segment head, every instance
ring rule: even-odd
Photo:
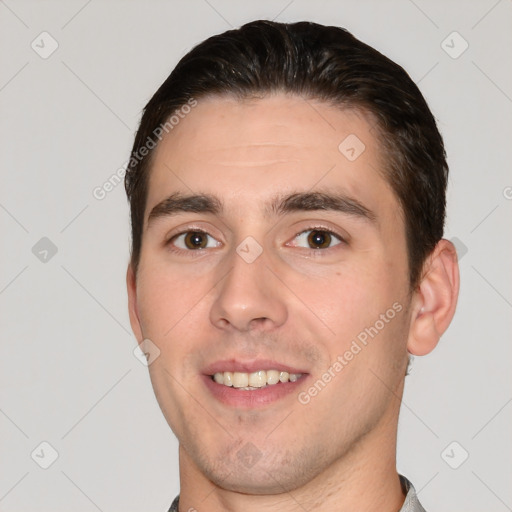
[[[385,165],[379,170],[391,186],[400,206],[405,224],[410,282],[412,288],[417,285],[424,262],[442,236],[444,227],[448,169],[443,142],[435,121],[419,89],[401,67],[342,28],[322,26],[306,22],[287,24],[265,21],[258,21],[210,38],[197,46],[181,60],[146,106],[134,143],[125,181],[131,209],[132,240],[131,263],[136,271],[140,258],[149,176],[154,154],[155,140],[171,131],[199,100],[213,96],[229,96],[240,100],[260,98],[279,92],[297,95],[308,100],[317,100],[338,108],[367,114],[381,145]]]
[[[458,285],[456,257],[452,244],[442,240],[448,167],[442,140],[432,115],[418,88],[402,68],[343,29],[308,23],[283,24],[262,20],[205,40],[185,56],[147,104],[135,140],[125,180],[131,209],[132,249],[128,275],[131,323],[139,342],[149,338],[161,353],[150,366],[151,380],[164,415],[178,438],[186,464],[220,486],[245,492],[269,493],[310,481],[327,468],[356,455],[366,443],[388,443],[394,437],[408,353],[423,355],[432,350],[453,316]],[[303,375],[293,384],[274,384],[290,391],[275,401],[259,391],[239,390],[244,399],[225,398],[211,377],[233,369],[253,371],[259,370],[289,370]],[[247,465],[246,455],[257,462]]]

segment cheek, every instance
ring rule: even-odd
[[[406,311],[406,281],[395,272],[387,271],[385,261],[382,257],[380,262],[376,261],[366,269],[346,267],[339,271],[332,272],[330,277],[319,280],[304,280],[301,289],[301,297],[307,298],[307,304],[330,330],[324,338],[325,348],[330,363],[347,354],[348,366],[341,381],[348,377],[357,368],[364,368],[366,374],[369,367],[381,370],[386,375],[394,371],[390,365],[403,365],[407,333]],[[368,374],[366,378],[370,379],[369,390],[374,383],[375,376]]]
[[[338,339],[344,339],[354,336],[358,332],[377,320],[381,314],[391,307],[394,301],[393,296],[397,293],[381,270],[371,269],[351,268],[347,266],[341,271],[334,272],[320,280],[303,280],[300,289],[300,296],[310,307],[334,332]]]
[[[173,272],[156,263],[149,262],[140,267],[139,281],[137,287],[138,310],[142,326],[145,330],[145,335],[150,338],[160,339],[164,337],[172,327],[192,309],[194,297],[190,296],[193,291],[190,286],[186,286],[188,281],[178,272]]]
[[[147,276],[138,290],[138,307],[140,319],[145,331],[145,335],[152,339],[161,336],[167,324],[173,320],[172,315],[168,313],[173,310],[168,307],[168,301],[172,303],[174,298],[172,288],[166,287],[166,281],[153,279],[153,276]]]
[[[158,364],[163,364],[182,377],[190,365],[189,360],[194,352],[191,348],[200,340],[205,337],[211,302],[210,294],[212,290],[214,281],[205,276],[194,276],[186,273],[181,269],[175,269],[153,262],[142,267],[137,291],[139,315],[144,337],[149,339],[158,346],[162,357],[157,360]]]

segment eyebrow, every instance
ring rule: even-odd
[[[223,206],[221,201],[215,196],[208,194],[185,195],[181,193],[177,192],[172,194],[152,208],[147,220],[148,228],[157,218],[167,217],[186,212],[201,213],[208,213],[218,215],[223,211]]]
[[[276,195],[266,204],[265,213],[268,217],[282,216],[288,213],[303,211],[333,211],[360,218],[372,224],[376,224],[376,216],[374,212],[354,198],[338,193],[313,191],[315,192],[298,192],[285,195]],[[188,212],[219,215],[224,211],[223,203],[219,198],[211,194],[196,194],[186,195],[177,191],[154,206],[149,214],[147,223],[148,227],[158,218],[169,217]]]

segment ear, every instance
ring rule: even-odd
[[[129,263],[127,271],[126,280],[128,296],[128,304],[130,323],[138,343],[140,344],[144,339],[140,322],[137,305],[136,275],[131,263]]]
[[[436,346],[441,336],[448,327],[454,315],[459,291],[459,270],[456,249],[450,241],[442,239],[438,243],[424,265],[422,280],[414,293],[410,328],[407,349],[411,354],[420,356],[430,353]]]

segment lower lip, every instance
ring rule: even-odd
[[[203,378],[206,385],[216,399],[225,404],[234,407],[251,409],[252,408],[260,407],[274,403],[288,395],[294,393],[298,394],[298,387],[302,385],[307,377],[305,374],[295,382],[280,383],[252,390],[242,390],[216,383],[210,376],[204,374]]]

